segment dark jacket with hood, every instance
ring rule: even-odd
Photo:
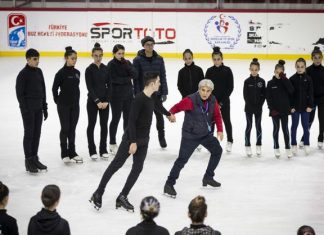
[[[311,66],[307,67],[306,72],[311,78],[313,83],[314,93],[314,103],[318,105],[319,104],[324,104],[324,69],[323,65],[315,66],[313,63]]]
[[[262,107],[265,101],[266,97],[266,85],[264,79],[260,78],[259,76],[255,77],[252,77],[252,74],[250,77],[246,79],[244,83],[243,94],[245,102],[245,112],[247,113],[258,114],[262,113]]]
[[[46,209],[43,208],[43,209],[30,219],[29,225],[28,228],[28,235],[71,235],[70,230],[68,222],[65,219],[61,218],[59,214],[55,211],[50,211]]]
[[[277,114],[282,115],[288,115],[292,112],[291,111],[290,95],[292,95],[294,91],[294,88],[291,83],[287,78],[283,79],[277,79],[274,75],[272,79],[273,80],[268,81],[266,95],[267,93],[267,101],[270,114],[272,117],[271,112],[275,111]]]
[[[155,72],[159,73],[160,81],[161,85],[159,90],[157,94],[160,95],[168,95],[168,89],[166,75],[165,66],[163,58],[159,55],[158,55],[156,51],[153,51],[153,56],[151,57],[146,57],[144,48],[143,50],[138,51],[138,55],[134,58],[133,63],[134,66],[137,71],[137,79],[135,79],[134,84],[135,94],[141,92],[144,88],[143,75],[144,77],[145,72]]]
[[[202,68],[196,65],[192,62],[193,63],[189,66],[185,64],[183,68],[179,71],[178,76],[178,80],[177,85],[180,92],[183,98],[191,94],[195,93],[198,89],[198,85],[200,81],[204,79],[204,74]]]
[[[305,73],[303,74],[299,74],[295,73],[289,80],[290,80],[294,88],[294,92],[291,97],[291,106],[298,112],[305,112],[307,107],[312,108],[313,108],[313,86],[311,78]]]
[[[188,227],[183,228],[183,230],[176,232],[175,235],[221,235],[220,231],[214,230],[209,226],[203,225],[191,225],[189,229]]]
[[[17,235],[19,234],[18,229],[17,223],[16,219],[7,214],[5,209],[1,209],[0,212],[0,234],[3,235]]]
[[[167,229],[163,227],[159,226],[153,221],[143,221],[135,226],[135,227],[130,228],[126,233],[126,235],[169,235],[169,233]]]

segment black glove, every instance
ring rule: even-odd
[[[167,99],[167,95],[162,95],[160,99],[162,101],[160,102],[165,102]]]
[[[44,121],[47,120],[48,116],[48,112],[47,109],[44,109],[43,112],[44,117]]]

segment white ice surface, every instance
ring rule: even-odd
[[[10,187],[10,201],[7,212],[18,219],[20,234],[26,234],[29,218],[41,209],[40,192],[46,184],[58,184],[63,192],[58,210],[61,216],[69,221],[72,234],[110,234],[117,235],[124,234],[128,228],[140,222],[139,205],[142,198],[148,195],[153,195],[158,198],[161,204],[161,212],[157,219],[157,223],[168,228],[171,234],[189,224],[187,216],[187,206],[191,199],[198,195],[205,195],[208,205],[208,216],[205,222],[224,234],[235,235],[261,234],[266,235],[281,234],[286,235],[295,234],[298,227],[304,224],[312,225],[318,234],[324,234],[324,152],[317,149],[318,122],[317,117],[311,132],[311,155],[306,157],[301,150],[297,156],[289,161],[284,154],[279,160],[273,156],[272,123],[265,104],[262,123],[263,129],[263,158],[247,158],[244,153],[244,131],[246,125],[242,92],[244,79],[249,75],[249,61],[225,61],[234,70],[235,86],[231,99],[231,108],[234,139],[233,152],[230,154],[224,153],[217,169],[215,178],[222,183],[222,187],[217,189],[202,189],[201,180],[207,165],[209,154],[205,149],[202,153],[195,153],[182,171],[175,187],[179,195],[175,200],[162,195],[163,187],[169,172],[177,156],[180,143],[183,114],[177,114],[177,124],[166,123],[166,135],[168,147],[165,151],[159,148],[154,118],[148,154],[143,171],[128,198],[135,205],[135,214],[115,209],[114,201],[121,190],[131,167],[132,157],[112,178],[107,186],[102,208],[98,213],[87,201],[96,188],[105,169],[111,161],[91,161],[88,156],[86,132],[87,122],[86,104],[87,94],[84,78],[84,70],[92,60],[83,58],[78,59],[76,68],[81,71],[81,83],[80,118],[77,128],[76,145],[78,154],[84,157],[84,165],[65,166],[60,159],[59,136],[60,125],[55,105],[52,98],[51,89],[55,73],[65,63],[61,58],[41,58],[40,65],[45,76],[49,111],[49,119],[43,123],[39,154],[41,161],[50,167],[48,172],[34,176],[25,173],[22,143],[23,135],[23,125],[15,93],[16,76],[25,64],[24,58],[0,58],[0,69],[1,73],[0,84],[0,180]],[[180,99],[176,84],[178,71],[183,65],[182,60],[166,60],[166,65],[169,93],[165,107],[169,108]],[[261,61],[261,76],[267,81],[272,77],[275,61]],[[205,71],[211,64],[210,60],[195,61]],[[288,61],[286,67],[288,76],[294,72],[294,61]],[[122,134],[122,122],[120,122],[117,139],[119,142]],[[251,139],[254,146],[255,140],[255,130],[253,127]],[[283,137],[280,131],[281,150],[283,154]],[[96,130],[96,142],[99,142],[98,124]],[[297,132],[300,139],[301,126]],[[221,144],[225,146],[226,140]],[[105,63],[109,60],[105,58]]]

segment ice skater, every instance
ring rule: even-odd
[[[38,68],[40,55],[38,51],[31,48],[26,51],[26,56],[27,64],[19,73],[16,80],[16,93],[23,121],[24,129],[24,136],[23,143],[25,158],[25,170],[31,173],[36,173],[40,170],[47,170],[47,166],[43,165],[39,160],[38,151],[43,117],[44,115],[44,122],[48,116],[46,98],[46,89],[42,70]]]
[[[192,94],[183,99],[169,110],[172,115],[185,110],[185,115],[182,130],[182,136],[179,154],[171,170],[164,187],[164,193],[172,197],[176,197],[177,194],[174,186],[179,176],[182,169],[188,161],[197,146],[202,145],[211,153],[207,169],[202,180],[203,187],[209,185],[213,187],[220,187],[222,184],[213,179],[215,170],[220,160],[222,153],[222,148],[218,140],[222,141],[223,135],[222,119],[218,103],[213,95],[211,95],[214,88],[214,84],[211,80],[205,79],[200,81],[198,87],[198,92]],[[217,127],[217,138],[213,136],[215,123]]]
[[[93,194],[90,200],[98,211],[102,205],[102,197],[104,193],[106,185],[114,174],[116,172],[123,166],[129,156],[133,154],[133,163],[131,171],[121,192],[116,200],[116,209],[122,207],[127,210],[134,211],[133,205],[129,202],[127,197],[130,191],[136,182],[142,170],[147,153],[149,139],[150,129],[152,121],[153,110],[157,110],[168,117],[171,122],[175,121],[175,117],[166,110],[158,100],[156,93],[159,89],[160,85],[160,79],[158,73],[152,72],[147,72],[144,76],[144,90],[136,95],[131,107],[128,125],[124,133],[122,140],[115,157],[104,173],[97,189]]]

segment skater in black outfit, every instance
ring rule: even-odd
[[[204,74],[202,69],[193,62],[193,54],[191,50],[190,49],[186,49],[183,53],[183,59],[185,63],[184,67],[179,71],[178,76],[178,81],[177,83],[178,89],[182,96],[183,99],[187,96],[196,92],[198,87],[199,82],[204,79]]]
[[[286,153],[288,158],[292,158],[292,154],[289,141],[288,116],[291,112],[291,108],[290,97],[294,92],[294,88],[284,73],[284,67],[285,61],[279,60],[278,64],[275,67],[274,75],[272,79],[268,82],[267,87],[266,98],[270,114],[268,115],[272,117],[273,125],[274,153],[278,159],[280,155],[278,136],[281,122],[283,134],[284,136]]]
[[[55,185],[48,185],[44,187],[42,193],[41,198],[44,208],[31,218],[28,227],[28,235],[71,235],[70,231],[69,224],[65,219],[61,218],[56,209],[59,203],[61,193],[59,187]]]
[[[111,102],[110,104],[112,112],[112,119],[110,123],[109,129],[110,137],[110,144],[109,149],[112,154],[115,155],[117,151],[118,147],[116,141],[116,136],[118,125],[123,112],[123,125],[124,131],[127,126],[130,109],[134,94],[133,93],[133,80],[136,76],[135,69],[129,61],[124,59],[125,50],[124,45],[116,44],[113,48],[113,53],[114,57],[108,64],[108,70],[109,76],[111,80]]]
[[[66,47],[66,51],[64,56],[66,61],[65,65],[56,73],[52,89],[54,101],[57,105],[58,113],[61,125],[60,138],[61,153],[61,157],[64,163],[68,163],[73,162],[82,163],[83,161],[82,157],[78,156],[75,149],[75,132],[77,124],[79,117],[79,106],[80,92],[79,88],[80,78],[80,71],[74,68],[77,60],[77,53],[70,47]],[[61,91],[58,94],[58,89]]]
[[[3,235],[19,235],[17,223],[16,219],[11,216],[7,214],[6,208],[9,200],[9,190],[7,186],[5,185],[0,181],[0,234]]]
[[[125,131],[122,140],[115,157],[108,167],[103,175],[99,185],[97,189],[92,196],[90,201],[94,203],[96,209],[101,208],[102,202],[102,196],[104,193],[106,185],[115,172],[117,172],[124,164],[129,156],[133,154],[133,163],[131,171],[123,188],[116,200],[116,208],[122,207],[128,210],[134,211],[133,205],[129,203],[127,197],[130,191],[137,180],[143,168],[144,162],[146,157],[149,140],[150,126],[151,128],[153,110],[155,109],[167,116],[170,121],[174,121],[174,116],[169,113],[162,105],[155,93],[159,90],[160,81],[158,73],[153,72],[144,74],[144,82],[145,86],[143,91],[137,94],[132,104],[128,122],[128,126]]]
[[[313,92],[314,100],[314,106],[311,113],[310,112],[309,123],[309,130],[315,118],[316,107],[318,110],[319,129],[318,142],[318,147],[319,149],[323,149],[324,126],[324,67],[322,64],[323,56],[322,52],[319,47],[315,46],[313,51],[311,55],[313,63],[311,66],[307,67],[306,72],[311,78],[313,83],[313,88],[314,88]],[[304,138],[302,138],[300,143],[300,147],[304,147]]]
[[[94,47],[92,50],[92,55],[94,62],[88,66],[85,72],[85,78],[88,91],[87,111],[88,115],[88,126],[87,131],[88,145],[90,158],[94,160],[98,159],[96,147],[94,139],[94,131],[97,119],[97,115],[99,114],[101,131],[99,151],[100,155],[103,159],[108,159],[107,142],[108,129],[107,124],[109,116],[109,110],[108,103],[110,98],[109,96],[110,80],[108,74],[107,67],[102,63],[101,63],[103,55],[103,49],[101,48],[99,43],[95,43]]]
[[[141,43],[144,48],[138,52],[137,56],[133,59],[133,64],[138,74],[137,79],[134,80],[134,90],[136,94],[142,91],[144,87],[143,84],[143,76],[145,72],[149,72],[153,71],[159,73],[160,80],[161,84],[159,91],[157,92],[157,96],[161,103],[165,102],[167,98],[168,93],[168,89],[166,75],[165,66],[163,58],[154,50],[154,46],[155,42],[153,38],[149,36],[145,36],[141,41]],[[159,112],[155,110],[154,112],[156,117],[156,127],[158,131],[158,135],[159,141],[161,148],[166,148],[167,144],[165,138],[164,121],[163,116]]]
[[[213,49],[212,57],[214,65],[207,69],[206,73],[205,78],[213,81],[215,89],[213,90],[213,94],[216,98],[220,106],[221,111],[224,124],[225,124],[225,128],[227,136],[227,144],[226,151],[231,152],[233,143],[232,126],[230,118],[230,96],[233,91],[234,87],[233,74],[230,68],[223,64],[223,55],[218,46]]]
[[[206,148],[211,153],[208,165],[202,181],[203,186],[209,185],[213,187],[219,187],[222,185],[213,179],[215,170],[220,160],[222,153],[222,148],[218,140],[219,138],[220,142],[223,138],[223,134],[222,119],[217,101],[213,95],[211,95],[214,85],[212,81],[204,78],[199,84],[198,92],[186,97],[170,109],[170,113],[174,114],[185,110],[185,115],[182,130],[182,136],[179,154],[170,172],[164,187],[164,193],[174,198],[177,194],[174,188],[175,183],[179,176],[180,172],[191,156],[194,151],[200,144]],[[217,127],[217,138],[213,137],[215,123]]]
[[[191,234],[201,235],[205,234],[212,235],[221,235],[220,231],[215,230],[209,226],[204,225],[204,221],[207,216],[207,205],[204,197],[202,196],[196,196],[190,203],[188,207],[188,215],[192,222],[189,228],[187,227],[183,228],[182,230],[175,233],[175,235],[193,235]]]
[[[141,214],[143,221],[135,226],[135,227],[130,228],[126,233],[126,235],[158,235],[169,235],[169,233],[167,229],[163,227],[159,226],[155,223],[154,218],[158,216],[160,209],[160,204],[158,200],[154,197],[152,196],[148,196],[143,199],[140,206]]]
[[[24,128],[24,138],[23,143],[25,158],[25,163],[26,171],[32,173],[36,173],[40,170],[46,170],[47,166],[43,165],[39,160],[38,151],[41,132],[42,121],[47,119],[48,116],[46,98],[46,91],[44,79],[42,71],[38,66],[39,62],[39,52],[33,48],[26,51],[26,56],[27,64],[20,72],[17,77],[16,84],[16,93],[22,116]]]
[[[250,65],[250,70],[251,74],[250,77],[245,80],[243,90],[243,94],[245,102],[245,112],[246,116],[247,124],[245,132],[245,140],[246,154],[248,157],[252,157],[252,151],[251,147],[250,138],[253,120],[253,114],[255,119],[256,133],[257,140],[256,143],[256,152],[257,156],[261,156],[262,134],[261,122],[262,116],[262,107],[265,101],[266,97],[266,88],[265,81],[259,75],[260,65],[257,58],[254,58]]]

